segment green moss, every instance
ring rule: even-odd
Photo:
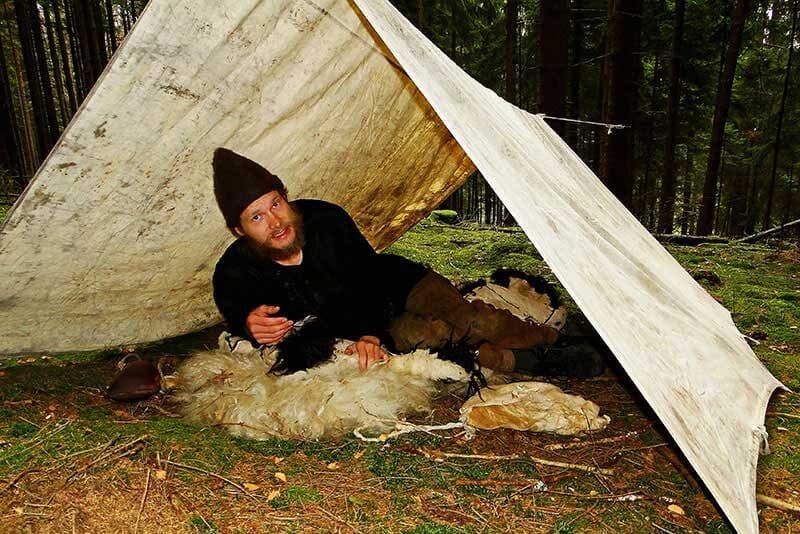
[[[40,428],[26,421],[15,421],[12,425],[9,433],[13,437],[26,437],[36,433]]]
[[[394,489],[420,485],[424,479],[430,477],[431,473],[424,473],[427,461],[420,457],[402,452],[373,450],[365,456],[368,469],[374,474],[383,479],[385,487]]]
[[[289,486],[281,492],[280,496],[270,501],[270,505],[275,508],[286,508],[292,504],[313,503],[317,503],[322,501],[322,495],[315,489],[302,486]]]
[[[188,524],[188,528],[189,532],[195,532],[205,534],[217,534],[220,532],[216,526],[210,521],[197,514],[194,514],[189,517]]]
[[[458,221],[459,217],[457,212],[453,210],[435,210],[428,217],[431,222],[435,223],[450,224],[454,224]]]

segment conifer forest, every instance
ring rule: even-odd
[[[800,109],[798,64],[798,0],[392,0],[398,9],[473,77],[522,109],[552,117],[548,122],[648,229],[655,233],[739,237],[788,224],[800,218]],[[145,7],[143,0],[0,0],[0,192],[2,204],[11,204],[36,171]],[[514,224],[511,217],[478,173],[448,199],[443,207],[457,211],[462,219],[497,225]]]

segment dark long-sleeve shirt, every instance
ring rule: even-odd
[[[302,263],[296,266],[281,265],[256,252],[245,238],[241,238],[231,244],[217,264],[213,279],[214,299],[231,333],[253,340],[245,326],[246,318],[252,310],[263,304],[281,307],[277,315],[296,321],[310,315],[319,317],[332,327],[337,337],[357,338],[363,335],[375,335],[387,340],[385,333],[391,319],[404,311],[406,296],[427,271],[426,267],[398,256],[378,254],[374,251],[345,210],[337,205],[318,200],[302,199],[291,204],[302,215],[305,238]]]

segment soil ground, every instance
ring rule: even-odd
[[[111,402],[102,395],[122,355],[121,351],[26,357],[0,362],[0,532],[280,532],[344,531],[438,533],[459,532],[727,532],[731,529],[621,368],[614,366],[602,377],[589,380],[555,380],[558,386],[596,401],[612,421],[605,432],[572,438],[505,430],[479,433],[472,442],[456,436],[409,435],[380,445],[351,440],[307,443],[275,439],[261,442],[234,438],[217,428],[199,428],[183,423],[163,397],[132,405]],[[670,247],[670,252],[731,312],[741,331],[761,340],[754,350],[767,367],[791,389],[800,391],[800,252],[794,247],[707,245],[695,247]],[[427,263],[457,282],[484,277],[500,266],[518,268],[554,279],[522,233],[464,224],[452,226],[424,221],[390,250]],[[800,505],[800,396],[782,392],[773,398],[766,416],[772,454],[762,457],[758,471],[758,493]],[[216,344],[217,328],[136,350],[145,357],[181,357]],[[760,505],[762,532],[800,532],[800,515]],[[441,423],[455,420],[460,398],[442,398],[428,421]],[[530,457],[611,469],[610,475],[546,466],[526,458]],[[477,455],[519,455],[518,460],[444,459],[440,451]],[[585,321],[570,300],[572,324]]]

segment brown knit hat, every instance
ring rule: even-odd
[[[220,209],[225,219],[227,226],[232,229],[240,225],[240,214],[252,202],[265,194],[276,190],[286,197],[286,188],[281,180],[259,164],[228,149],[221,147],[215,150],[213,160],[214,182],[214,192]]]

